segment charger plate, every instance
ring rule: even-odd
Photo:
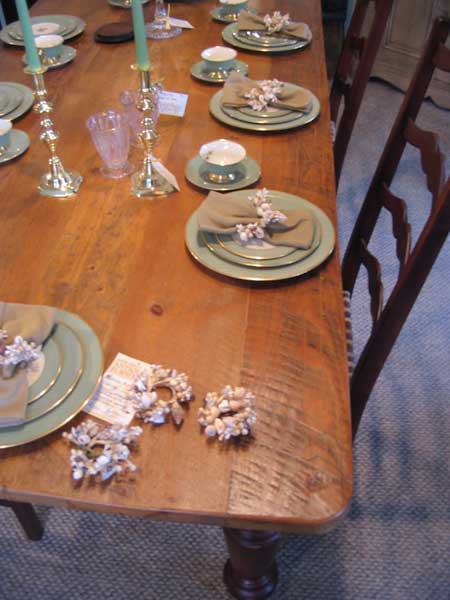
[[[332,223],[321,209],[301,197],[277,191],[269,191],[269,197],[277,209],[296,209],[303,207],[311,210],[320,226],[321,232],[321,240],[319,246],[311,255],[296,263],[280,267],[260,269],[231,263],[219,257],[208,248],[198,227],[197,216],[197,210],[193,213],[186,224],[185,237],[186,246],[195,260],[212,271],[235,279],[259,282],[285,280],[305,274],[320,266],[332,254],[335,244],[335,232]],[[249,189],[232,193],[236,196],[245,199],[248,195]],[[249,190],[253,193],[258,190]]]
[[[84,31],[86,24],[83,20],[78,17],[70,15],[45,15],[30,18],[32,24],[41,23],[57,23],[60,27],[62,37],[66,40],[76,37]],[[11,45],[24,46],[24,41],[20,36],[21,34],[20,21],[15,21],[0,31],[0,38],[3,42]]]
[[[294,44],[280,45],[273,46],[257,45],[253,42],[245,41],[236,35],[238,32],[238,27],[237,23],[230,23],[222,32],[222,37],[224,41],[235,47],[251,51],[269,53],[279,53],[299,50],[309,45],[312,41],[312,37],[307,40],[298,40],[298,42]]]
[[[228,107],[221,107],[221,111],[233,119],[239,121],[246,123],[251,123],[257,125],[272,125],[286,123],[297,119],[304,115],[309,114],[304,112],[290,111],[285,115],[271,118],[259,117],[257,112],[253,110],[253,116],[245,113],[239,109]]]
[[[236,254],[227,250],[220,236],[203,232],[201,234],[209,250],[224,260],[238,265],[256,268],[269,268],[280,267],[290,265],[303,260],[315,252],[319,246],[321,241],[321,232],[320,225],[316,223],[313,241],[310,248],[304,250],[291,248],[292,252],[280,258],[252,259]]]
[[[27,423],[16,427],[0,428],[0,448],[6,448],[25,444],[46,436],[64,425],[76,416],[92,397],[100,380],[103,370],[103,355],[99,340],[90,326],[77,316],[62,310],[58,310],[56,316],[56,325],[54,337],[60,324],[61,336],[62,362],[69,361],[74,357],[73,351],[78,352],[69,340],[69,331],[73,332],[78,341],[85,360],[81,375],[73,390],[66,398],[45,414]],[[29,409],[39,402],[30,405]],[[62,346],[62,338],[66,340]]]
[[[253,131],[264,132],[283,131],[304,126],[314,121],[320,115],[320,102],[316,96],[312,93],[312,104],[310,112],[299,116],[286,122],[274,123],[272,119],[268,120],[267,124],[259,124],[250,121],[248,116],[242,113],[242,121],[232,117],[223,110],[221,106],[223,91],[219,90],[211,99],[209,107],[211,113],[216,119],[225,124],[241,129]]]

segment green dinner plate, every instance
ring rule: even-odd
[[[44,367],[43,371],[37,380],[29,387],[28,400],[29,405],[38,400],[48,391],[54,386],[60,375],[62,370],[62,353],[60,344],[54,335],[51,335],[45,342],[42,349],[45,359]]]
[[[244,75],[248,75],[248,65],[241,61],[235,60],[235,66],[228,70],[223,72],[218,76],[211,76],[205,69],[205,64],[203,60],[193,65],[191,69],[191,75],[200,80],[210,83],[222,84],[228,78],[231,71],[236,71],[241,73]]]
[[[212,182],[207,175],[204,160],[199,156],[197,156],[187,164],[185,172],[186,179],[198,187],[203,189],[224,192],[241,189],[253,184],[260,178],[261,172],[260,166],[255,160],[250,157],[245,158],[236,169],[236,178],[233,182],[225,184],[217,184]]]
[[[212,96],[209,107],[211,114],[218,120],[223,123],[238,128],[253,131],[264,132],[282,131],[304,126],[314,121],[320,115],[320,103],[316,96],[312,94],[312,104],[311,111],[296,118],[284,122],[274,123],[272,119],[270,122],[259,124],[245,120],[241,120],[232,117],[222,109],[221,104],[223,91],[221,90]],[[248,118],[244,114],[243,118]]]
[[[269,268],[280,267],[290,265],[305,259],[313,253],[319,247],[321,239],[321,232],[319,223],[315,223],[315,228],[314,237],[310,248],[304,250],[291,248],[292,252],[281,258],[273,258],[265,260],[252,259],[237,255],[226,250],[221,239],[216,235],[202,232],[201,234],[204,238],[206,244],[212,252],[224,260],[239,265],[254,268]]]
[[[21,84],[16,84],[13,82],[0,82],[0,92],[6,100],[1,110],[0,115],[3,118],[17,108],[22,102],[24,98],[24,93],[21,88],[17,86]]]
[[[69,15],[44,15],[30,18],[32,24],[49,22],[56,23],[60,26],[64,40],[72,39],[82,33],[86,27],[86,23],[78,17]],[[20,21],[15,21],[0,31],[0,39],[4,42],[11,45],[24,46],[23,39],[17,36],[21,34]]]
[[[60,356],[61,372],[56,374],[57,365],[51,361],[47,362],[47,355],[43,376],[49,371],[54,381],[47,390],[43,389],[40,397],[28,405],[25,420],[26,424],[48,413],[64,401],[73,390],[77,384],[83,372],[85,357],[81,344],[75,331],[64,323],[58,323],[52,333],[51,339],[58,348]],[[29,391],[31,398],[33,394],[32,385]],[[40,381],[39,379],[35,385],[39,385]]]
[[[0,114],[4,114],[5,110],[7,107],[9,103],[9,98],[8,94],[4,91],[0,91]]]
[[[14,98],[13,104],[15,108],[9,109],[7,113],[0,115],[4,118],[10,120],[15,120],[27,112],[33,104],[34,100],[34,96],[32,91],[29,87],[15,82],[0,82],[0,91],[6,91],[10,96]],[[15,100],[19,99],[18,105]]]
[[[235,109],[235,110],[245,115],[267,119],[277,118],[292,114],[293,111],[291,109],[287,109],[272,107],[268,107],[268,109],[257,111],[249,106],[243,106]],[[286,87],[290,88],[299,87],[291,84],[285,84]]]
[[[308,257],[291,265],[279,267],[261,269],[233,264],[212,253],[204,241],[201,233],[198,229],[197,210],[193,213],[186,224],[185,237],[186,246],[195,260],[212,271],[235,279],[259,282],[267,282],[288,279],[305,274],[320,266],[332,253],[335,245],[335,232],[332,223],[321,209],[304,199],[294,195],[276,191],[270,191],[270,195],[278,209],[297,209],[301,207],[310,208],[320,225],[322,237],[318,248]],[[233,196],[239,194],[243,198],[247,198],[248,190],[233,192]]]
[[[218,6],[211,10],[210,14],[214,20],[224,23],[232,23],[237,21],[238,17],[237,13],[229,14],[223,14],[222,7]],[[256,13],[255,9],[249,8],[247,12]]]
[[[235,47],[250,51],[269,53],[279,53],[299,50],[309,45],[312,38],[309,40],[300,40],[294,44],[272,46],[269,47],[264,45],[259,46],[234,36],[238,32],[237,23],[230,23],[222,32],[222,37],[224,41]]]
[[[103,371],[103,354],[98,338],[90,326],[77,316],[62,310],[58,310],[56,316],[56,324],[61,325],[62,337],[68,335],[68,328],[74,332],[78,340],[85,358],[83,371],[73,391],[60,403],[46,414],[32,421],[16,427],[0,428],[0,448],[12,447],[28,443],[46,436],[66,424],[80,412],[90,399],[94,393]],[[68,352],[68,356],[63,355],[63,364],[67,359],[68,363],[77,354],[77,347],[62,347]]]
[[[271,36],[259,31],[254,31],[250,32],[237,30],[233,34],[236,39],[245,43],[258,46],[259,47],[274,47],[285,46],[285,47],[297,45],[299,40],[293,37]]]
[[[29,148],[30,142],[28,135],[24,132],[20,130],[13,128],[10,132],[10,142],[8,147],[6,151],[0,154],[0,165],[8,162],[18,157],[22,154]]]

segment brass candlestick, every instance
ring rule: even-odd
[[[32,75],[35,89],[35,103],[33,109],[41,118],[40,123],[43,130],[39,138],[46,143],[51,155],[49,161],[50,171],[42,176],[38,187],[39,191],[42,195],[53,197],[68,197],[76,194],[83,179],[81,175],[75,171],[69,171],[64,168],[60,159],[56,154],[56,143],[59,138],[59,133],[55,130],[53,122],[49,116],[53,109],[53,104],[47,99],[47,91],[45,87],[44,74],[48,68],[43,67],[39,72],[33,72],[26,68],[25,73]]]
[[[154,98],[156,94],[156,88],[151,85],[150,74],[150,69],[144,70],[137,68],[139,75],[139,88],[137,96],[136,108],[143,113],[142,126],[142,131],[138,134],[144,150],[144,158],[141,170],[136,173],[132,176],[132,193],[138,197],[147,196],[153,197],[158,196],[164,196],[174,191],[172,185],[162,176],[157,171],[152,164],[154,159],[152,152],[155,143],[159,136],[154,127],[152,115],[155,108]]]

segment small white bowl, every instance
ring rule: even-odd
[[[236,167],[246,158],[246,149],[241,145],[232,141],[224,139],[220,139],[202,145],[199,152],[200,156],[207,165],[207,174],[210,180],[215,183],[224,183],[234,181],[236,177]]]
[[[201,52],[201,56],[205,64],[206,69],[209,71],[226,70],[231,68],[234,66],[234,62],[237,56],[237,51],[231,48],[220,46],[216,46],[205,49]]]

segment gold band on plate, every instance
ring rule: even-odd
[[[62,370],[61,349],[59,344],[56,339],[51,340],[56,346],[58,353],[58,367],[54,377],[46,387],[38,393],[30,400],[28,401],[28,405],[30,405],[34,402],[42,397],[46,393],[51,389],[59,377]],[[45,370],[45,365],[44,368]],[[41,375],[42,376],[43,372]]]

